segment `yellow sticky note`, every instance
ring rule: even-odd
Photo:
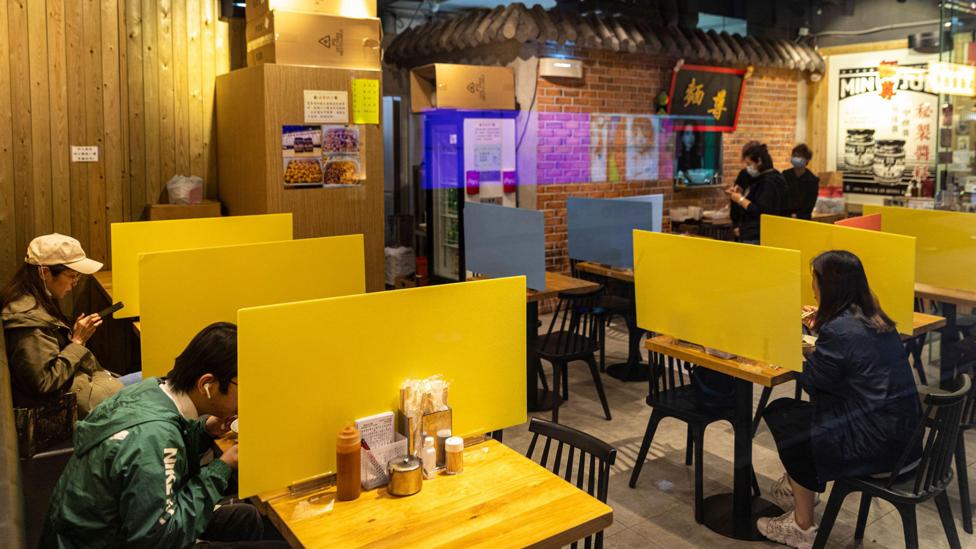
[[[822,252],[833,250],[846,250],[858,256],[864,266],[871,289],[877,297],[882,308],[895,322],[900,333],[909,335],[913,334],[915,266],[915,238],[883,232],[773,216],[763,216],[761,220],[761,231],[762,245],[798,250],[801,254],[802,298],[804,305],[816,305],[812,287],[811,261]]]
[[[800,309],[800,255],[798,251],[634,230],[635,288],[638,327],[799,372],[802,364]]]
[[[441,374],[451,383],[449,393],[454,435],[462,436],[493,431],[526,422],[526,287],[525,276],[392,291],[246,309],[238,312],[238,396],[240,422],[240,493],[242,498],[282,488],[302,479],[335,470],[335,444],[338,431],[360,417],[398,409],[399,389],[404,380]]]
[[[351,82],[352,94],[352,124],[379,124],[380,94],[380,81],[377,79],[361,79],[353,78]]]
[[[114,300],[124,302],[125,307],[113,315],[117,318],[135,317],[140,315],[139,299],[138,256],[142,253],[286,240],[293,239],[292,214],[277,214],[120,223],[112,223],[111,228],[112,277]]]
[[[143,254],[139,259],[142,369],[144,377],[165,375],[172,367],[174,360],[197,332],[213,322],[236,322],[237,311],[242,308],[365,293],[365,268],[363,235],[342,236]]]
[[[916,281],[921,283],[949,289],[976,291],[976,223],[976,215],[969,213],[864,205],[864,214],[881,213],[881,231],[917,237]]]

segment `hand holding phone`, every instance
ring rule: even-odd
[[[104,319],[111,315],[115,312],[123,308],[124,306],[123,302],[118,302],[96,314],[98,314],[99,318]]]

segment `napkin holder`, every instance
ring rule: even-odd
[[[449,406],[446,410],[428,413],[421,416],[420,425],[416,425],[416,418],[406,415],[401,411],[399,415],[400,423],[400,433],[407,437],[407,454],[416,455],[423,447],[424,436],[436,437],[438,431],[444,429],[452,429],[452,410]]]

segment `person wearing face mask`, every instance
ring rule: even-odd
[[[730,200],[730,216],[736,237],[740,237],[740,232],[739,225],[744,213],[744,209],[736,202]],[[751,185],[753,178],[744,167],[737,175],[733,187],[740,189],[742,193],[746,193]],[[741,158],[744,162],[746,152],[749,148],[761,144],[757,141],[749,141],[743,146]]]
[[[760,238],[760,219],[762,215],[782,215],[784,198],[785,183],[781,174],[774,169],[771,157],[765,144],[753,142],[743,150],[743,160],[746,171],[753,181],[746,191],[737,184],[725,190],[732,202],[743,208],[737,226],[739,243],[759,244]]]
[[[791,157],[792,168],[785,170],[782,174],[786,184],[787,194],[787,214],[800,219],[810,220],[819,194],[819,178],[806,168],[812,157],[812,152],[806,144],[799,144],[792,150]]]
[[[690,179],[688,171],[702,169],[702,157],[703,151],[695,132],[692,128],[686,126],[681,135],[680,153],[678,157],[677,170],[679,177],[684,177]]]
[[[76,392],[79,417],[83,417],[102,401],[121,389],[124,384],[102,367],[86,345],[103,321],[97,314],[80,314],[72,324],[61,310],[57,302],[70,293],[83,276],[93,274],[102,268],[102,263],[89,259],[76,239],[61,234],[51,234],[35,238],[29,245],[25,261],[0,294],[0,319],[2,323],[11,378],[13,405],[17,408],[33,408],[57,401],[63,393]]]

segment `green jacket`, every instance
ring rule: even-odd
[[[24,295],[8,304],[0,314],[7,348],[14,407],[33,407],[52,399],[68,391],[76,375],[83,374],[92,374],[102,369],[92,353],[84,346],[71,342],[71,329],[60,320],[52,316],[29,295]]]
[[[179,413],[174,403],[160,388],[161,379],[150,378],[127,388],[101,403],[85,420],[76,423],[73,454],[54,491],[40,546],[69,548],[136,547],[180,548],[190,546],[205,529],[213,515],[214,507],[227,487],[233,470],[219,459],[202,468],[199,461],[213,441],[205,431],[203,420],[188,420]]]

